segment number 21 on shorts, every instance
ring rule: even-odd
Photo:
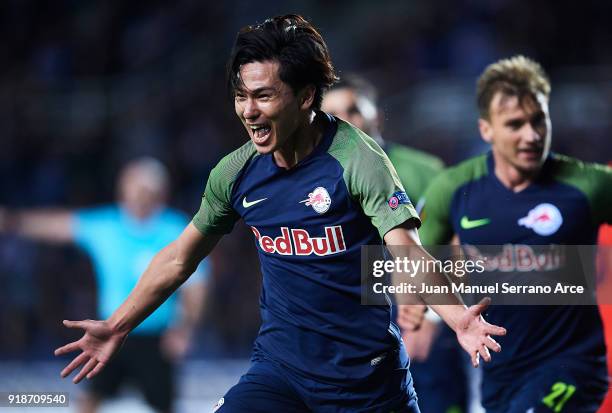
[[[544,404],[552,410],[557,413],[561,412],[565,404],[576,391],[576,387],[572,385],[562,382],[555,382],[551,387],[551,392],[546,396],[542,400],[543,405]]]

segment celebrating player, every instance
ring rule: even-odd
[[[550,153],[551,125],[548,108],[550,84],[541,66],[528,58],[517,56],[490,64],[479,78],[477,88],[480,134],[491,146],[491,152],[463,162],[439,175],[426,192],[423,212],[424,220],[421,235],[425,245],[445,243],[456,233],[462,244],[501,245],[510,243],[528,245],[565,244],[595,244],[598,224],[612,221],[612,170],[601,165],[587,164],[568,157]],[[520,413],[531,412],[595,412],[607,390],[607,372],[601,321],[596,306],[493,306],[486,312],[488,318],[507,327],[512,333],[500,340],[505,352],[484,368],[483,403],[488,412]]]
[[[80,354],[61,372],[64,377],[83,365],[74,382],[98,374],[118,350],[128,333],[187,279],[199,261],[209,253],[224,234],[230,232],[240,216],[251,227],[260,257],[263,279],[261,298],[262,325],[254,346],[251,368],[218,403],[219,412],[384,411],[419,412],[397,326],[391,322],[389,307],[360,305],[360,246],[371,244],[416,245],[419,220],[411,204],[401,195],[402,202],[389,206],[389,198],[404,191],[386,156],[371,138],[348,124],[319,111],[323,90],[336,80],[327,47],[317,30],[300,16],[286,15],[244,28],[238,33],[228,66],[229,84],[234,95],[235,109],[251,140],[224,158],[209,175],[200,210],[178,239],[157,254],[126,301],[107,320],[66,322],[67,326],[85,329],[84,337],[57,350],[57,355],[80,350]],[[505,329],[486,323],[480,314],[486,308],[487,302],[467,308],[460,304],[434,307],[456,332],[458,339],[477,365],[479,355],[489,361],[489,350],[501,350],[490,334],[505,334]]]

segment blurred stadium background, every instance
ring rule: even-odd
[[[432,152],[452,164],[484,149],[478,134],[474,100],[475,78],[490,61],[521,52],[541,62],[552,78],[553,150],[592,161],[607,162],[612,156],[612,54],[611,3],[596,1],[429,0],[425,1],[278,1],[252,2],[244,0],[209,2],[194,0],[157,1],[5,0],[0,5],[0,204],[10,207],[84,206],[114,201],[114,182],[120,165],[138,155],[154,155],[169,166],[173,180],[172,205],[192,215],[197,209],[209,171],[222,155],[239,146],[247,137],[235,117],[225,86],[224,65],[236,32],[243,25],[262,21],[265,17],[291,12],[306,15],[319,27],[329,45],[339,73],[359,72],[378,85],[385,114],[385,138]],[[52,349],[74,337],[59,324],[62,319],[95,318],[95,285],[88,257],[74,248],[48,246],[5,235],[0,237],[0,391],[32,390],[81,392],[80,387],[58,378],[62,363],[53,359]],[[194,411],[213,404],[243,371],[258,324],[259,267],[250,233],[240,224],[234,233],[224,239],[212,258],[213,271],[204,321],[195,345],[181,369],[178,411]],[[138,397],[129,391],[119,403],[105,406],[106,411],[146,411]]]

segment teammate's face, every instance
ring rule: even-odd
[[[354,90],[348,88],[332,89],[324,94],[321,110],[353,124],[367,134],[371,134],[371,123],[377,114],[370,114],[370,119],[365,115],[361,109],[357,95]]]
[[[541,94],[534,96],[527,96],[521,100],[516,96],[509,96],[499,92],[494,95],[489,108],[489,120],[480,119],[479,124],[481,135],[486,142],[491,143],[496,164],[506,169],[510,168],[523,175],[528,175],[538,171],[544,162],[550,150],[551,136],[551,123],[549,115],[547,98]]]
[[[296,95],[290,86],[281,80],[279,76],[279,64],[275,61],[265,61],[263,62],[253,62],[241,65],[240,72],[241,87],[235,91],[235,109],[236,113],[244,125],[258,153],[270,153],[282,148],[294,137],[299,128],[307,122],[313,97],[305,88]]]

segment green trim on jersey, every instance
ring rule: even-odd
[[[433,179],[438,174],[444,169],[444,164],[441,159],[425,152],[414,149],[400,144],[390,142],[385,144],[385,150],[389,158],[394,166],[410,200],[414,203],[418,202]]]
[[[553,175],[558,180],[566,184],[574,187],[583,193],[589,201],[593,222],[596,226],[602,223],[612,223],[612,209],[608,207],[612,204],[612,168],[604,165],[592,163],[588,163],[563,155],[553,154],[554,166]]]
[[[338,161],[344,170],[343,178],[351,196],[361,207],[365,215],[369,217],[372,223],[377,229],[382,239],[388,231],[409,220],[418,228],[420,221],[412,204],[401,204],[394,210],[389,206],[388,201],[395,192],[404,192],[402,184],[389,158],[374,140],[358,129],[343,121],[338,118],[338,130],[330,147],[327,152]]]
[[[250,159],[257,155],[254,145],[249,141],[236,150],[224,157],[210,173],[199,211],[197,212],[192,221],[198,230],[203,233],[216,234],[225,234],[231,232],[232,229],[239,216],[235,210],[231,207],[231,195],[234,183],[239,173]]]
[[[486,153],[464,161],[453,167],[448,168],[439,174],[432,182],[423,196],[423,208],[421,212],[421,217],[423,224],[419,231],[420,239],[424,245],[435,245],[446,244],[452,239],[454,232],[450,225],[450,209],[453,196],[458,188],[467,182],[476,180],[488,174],[487,157]]]

